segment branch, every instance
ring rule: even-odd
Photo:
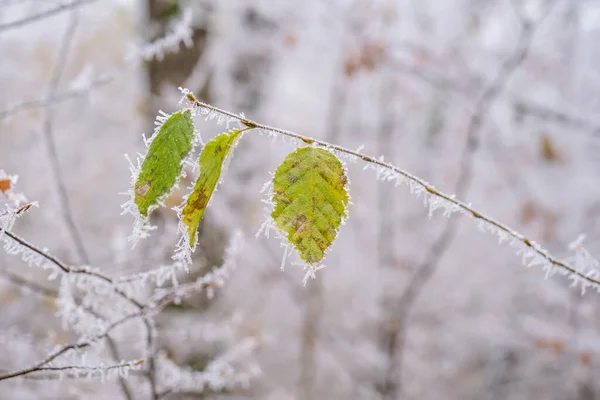
[[[552,121],[563,125],[568,126],[600,136],[600,124],[586,119],[571,115],[567,113],[549,108],[539,105],[527,103],[522,101],[515,104],[515,109],[518,114],[525,114],[544,120]]]
[[[27,375],[34,372],[42,370],[47,364],[71,350],[77,350],[91,346],[94,342],[107,336],[113,329],[134,318],[141,316],[143,314],[142,310],[137,312],[127,315],[109,325],[104,332],[85,342],[77,344],[72,344],[64,346],[51,353],[44,359],[27,368],[10,372],[0,376],[0,381],[20,376]]]
[[[7,280],[12,283],[42,296],[50,298],[54,298],[58,297],[58,293],[56,290],[50,289],[25,279],[8,271],[0,271],[0,275],[4,275]],[[108,334],[106,337],[106,342],[111,355],[115,362],[118,362],[119,358],[118,350],[114,341]],[[131,394],[123,377],[119,377],[119,384],[124,395],[127,400],[132,400]],[[92,310],[86,307],[86,310],[96,316],[99,316]],[[46,378],[52,380],[52,376]]]
[[[58,14],[71,9],[77,8],[93,2],[97,0],[79,0],[77,1],[73,1],[69,3],[64,3],[57,6],[51,9],[14,21],[3,24],[0,25],[0,32],[6,31],[11,29],[18,28],[23,26]]]
[[[58,296],[58,292],[53,289],[47,288],[34,282],[28,280],[19,276],[8,271],[0,271],[0,275],[2,275],[8,281],[15,285],[19,286],[39,295],[50,298],[55,298]]]
[[[139,360],[129,361],[107,366],[102,365],[94,366],[82,366],[72,365],[57,367],[42,367],[37,369],[36,371],[55,371],[53,372],[61,371],[78,371],[87,372],[88,375],[98,372],[102,373],[108,371],[116,369],[129,368],[133,368],[138,366],[142,364],[144,360]]]
[[[54,97],[66,65],[69,53],[78,22],[77,10],[70,13],[70,21],[63,37],[57,61],[54,68],[48,91],[44,122],[43,135],[44,140],[50,160],[50,164],[56,181],[55,187],[57,188],[63,219],[80,258],[85,264],[90,264],[90,259],[83,243],[82,237],[74,220],[69,199],[60,164],[53,132],[53,118],[54,114],[51,99]]]
[[[389,320],[386,347],[389,357],[382,392],[385,399],[395,399],[401,386],[401,369],[404,344],[404,338],[407,326],[407,316],[423,288],[435,272],[441,259],[448,249],[456,235],[459,221],[451,218],[445,225],[440,235],[434,242],[424,260],[417,266],[416,271],[396,304],[393,317]],[[534,25],[523,21],[517,48],[513,55],[504,62],[494,78],[484,91],[476,105],[475,110],[468,124],[466,142],[460,160],[459,175],[454,192],[460,197],[466,196],[471,184],[473,176],[473,158],[480,145],[480,133],[493,103],[502,92],[508,81],[526,58],[530,50],[534,34],[541,21]]]
[[[89,268],[76,268],[67,266],[65,263],[41,249],[21,238],[10,231],[3,231],[2,233],[17,243],[45,259],[53,264],[63,272],[65,273],[89,275],[105,282],[110,285],[115,293],[139,309],[143,308],[142,304],[118,288],[114,287],[114,281],[110,278],[100,273]]]
[[[69,89],[58,94],[54,94],[52,97],[48,97],[35,100],[24,101],[13,105],[1,111],[0,112],[0,121],[8,117],[27,110],[47,107],[51,104],[56,105],[72,98],[84,95],[93,89],[98,88],[112,82],[114,77],[110,75],[102,75],[97,78],[84,87]]]
[[[120,66],[108,72],[102,73],[91,81],[64,91],[60,93],[55,93],[40,99],[24,101],[13,105],[1,111],[0,112],[0,120],[27,110],[41,108],[45,108],[51,105],[56,105],[70,99],[87,94],[92,90],[96,89],[111,83],[116,80],[132,65],[137,64],[141,61],[148,61],[152,59],[164,56],[164,54],[178,52],[180,41],[189,47],[192,39],[193,33],[191,29],[191,13],[186,9],[183,18],[173,29],[164,36],[140,47],[137,55],[129,58]],[[180,40],[177,43],[175,39]]]
[[[217,268],[201,277],[194,282],[176,287],[169,291],[166,291],[155,299],[148,305],[143,305],[132,299],[139,308],[136,312],[127,315],[112,323],[101,333],[87,341],[82,343],[66,345],[54,351],[44,359],[27,368],[6,373],[0,376],[0,381],[29,374],[38,371],[52,361],[71,350],[78,350],[90,346],[97,341],[108,336],[113,329],[129,321],[139,317],[144,319],[144,322],[149,332],[153,331],[148,321],[148,315],[160,312],[163,308],[185,296],[187,296],[206,289],[209,293],[216,288],[223,286],[224,282],[230,275],[237,265],[231,257],[221,268]],[[234,237],[234,241],[231,247],[231,253],[235,251],[240,239],[239,237]],[[155,378],[152,374],[151,385],[155,396],[157,396]],[[40,250],[36,250],[63,265],[61,262]],[[152,359],[154,355],[151,348],[148,354],[148,360]],[[154,338],[153,335],[149,342],[152,347]],[[80,271],[72,273],[88,273],[85,271]],[[11,232],[5,231],[7,235],[12,236]],[[111,282],[110,278],[104,278]],[[103,276],[98,274],[92,276]],[[23,239],[18,239],[25,243]]]
[[[116,287],[114,281],[98,272],[92,270],[88,268],[71,268],[57,258],[31,244],[9,231],[2,232],[8,237],[56,266],[65,273],[89,275],[107,283],[114,292],[138,309],[140,314],[144,312],[145,307],[139,302],[122,290]],[[152,371],[153,361],[153,339],[154,335],[152,325],[144,318],[144,324],[146,328],[147,342],[149,348],[147,351],[151,367],[148,376],[151,386],[155,388],[155,378]],[[107,336],[108,330],[106,333],[108,345],[114,355],[118,359],[115,345],[111,338]],[[127,399],[131,397],[125,384],[121,379],[121,388]],[[62,354],[60,353],[42,363],[37,365],[37,367],[44,365],[48,362]],[[79,348],[79,345],[70,348]],[[8,374],[8,378],[13,377]],[[32,372],[27,370],[26,373]]]
[[[577,281],[586,286],[592,286],[600,292],[600,278],[597,274],[590,271],[582,272],[573,265],[554,256],[536,242],[528,238],[504,224],[478,211],[463,201],[456,199],[454,195],[449,195],[436,189],[424,180],[396,166],[374,157],[333,144],[289,131],[259,123],[200,101],[189,91],[183,90],[187,98],[193,106],[204,110],[208,117],[220,115],[230,122],[236,121],[249,128],[261,130],[270,134],[289,137],[307,144],[318,145],[361,160],[378,169],[382,172],[382,179],[389,180],[395,180],[397,184],[406,183],[410,186],[411,191],[419,195],[431,196],[425,200],[431,211],[443,206],[447,206],[446,215],[450,212],[459,212],[472,218],[479,222],[481,228],[499,236],[501,241],[509,241],[511,245],[518,247],[518,254],[523,255],[524,261],[531,265],[541,264],[550,275],[556,272],[569,276],[572,280]]]

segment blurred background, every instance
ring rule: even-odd
[[[177,218],[173,210],[161,209],[151,217],[158,230],[133,250],[127,241],[133,219],[120,215],[130,177],[125,155],[145,150],[141,134],[151,135],[157,111],[173,112],[179,108],[179,85],[190,89],[202,100],[258,121],[378,156],[432,183],[534,239],[558,256],[568,256],[568,244],[584,233],[590,254],[600,255],[600,3],[596,0],[220,0],[86,0],[72,3],[55,0],[0,0],[0,169],[19,176],[19,189],[41,206],[19,220],[13,230],[71,264],[91,264],[113,277],[134,274],[169,262],[176,239]],[[245,363],[256,363],[262,372],[248,387],[216,393],[170,395],[172,399],[600,399],[600,298],[594,291],[582,295],[563,278],[546,279],[540,268],[523,268],[520,257],[465,218],[428,217],[428,209],[405,187],[383,182],[358,163],[348,163],[352,202],[349,217],[317,278],[302,286],[303,271],[293,265],[280,272],[283,251],[277,240],[254,236],[265,219],[262,186],[292,147],[283,140],[248,134],[243,138],[201,225],[199,247],[190,279],[221,262],[232,231],[240,228],[246,237],[237,272],[212,302],[202,295],[167,309],[157,318],[159,346],[179,364],[198,370],[230,344],[250,337],[256,345]],[[65,343],[70,337],[57,320],[52,296],[36,296],[17,283],[19,277],[55,290],[44,271],[26,267],[18,258],[0,255],[0,367],[25,365],[43,355],[31,343]],[[0,386],[0,399],[121,399],[116,382],[25,380]],[[195,123],[205,142],[225,128],[198,116]],[[59,7],[65,10],[15,27],[11,23]],[[140,339],[132,335],[119,342],[125,352]],[[173,192],[166,205],[178,205],[185,190]],[[176,38],[161,48],[159,38]]]

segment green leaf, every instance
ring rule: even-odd
[[[346,188],[347,178],[342,164],[334,154],[322,148],[308,147],[303,147],[289,154],[276,171],[273,180],[273,197],[274,209],[271,215],[277,227],[283,232],[287,234],[287,238],[295,247],[299,251],[301,258],[309,264],[314,264],[320,261],[334,240],[343,218],[345,218],[348,195]]]
[[[194,136],[194,127],[190,110],[174,113],[164,122],[150,144],[147,154],[143,162],[140,173],[134,187],[134,201],[141,215],[146,216],[157,206],[160,199],[171,191],[181,173],[181,163],[192,148],[192,143]]]
[[[196,232],[213,192],[219,181],[226,158],[238,138],[242,132],[241,130],[233,130],[229,132],[220,134],[206,144],[201,153],[199,159],[200,174],[194,186],[193,192],[189,196],[186,204],[182,211],[181,221],[185,225],[188,234],[190,247],[194,246],[196,239]]]

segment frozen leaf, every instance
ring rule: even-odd
[[[238,130],[233,130],[226,133],[222,133],[206,144],[200,155],[199,162],[199,168],[200,174],[194,186],[193,192],[189,196],[185,206],[182,211],[181,219],[186,228],[189,240],[190,247],[193,248],[196,240],[196,232],[212,194],[219,181],[227,157],[242,131]]]
[[[8,191],[11,187],[11,180],[9,179],[0,179],[0,191],[4,192]]]
[[[287,235],[288,241],[294,245],[303,260],[309,264],[314,264],[320,261],[336,237],[338,229],[346,215],[346,208],[348,201],[348,194],[346,188],[347,178],[342,164],[333,153],[324,149],[312,147],[304,147],[290,153],[276,171],[273,180],[273,197],[274,209],[271,215],[277,227]]]
[[[194,128],[191,111],[175,112],[165,121],[152,141],[150,145],[134,188],[134,200],[141,215],[147,217],[163,196],[168,194],[176,183],[181,173],[181,162],[192,148],[192,142],[194,138]]]

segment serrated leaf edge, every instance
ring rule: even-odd
[[[186,188],[189,192],[183,197],[181,204],[173,209],[177,213],[179,238],[172,259],[182,263],[187,271],[192,262],[191,255],[195,251],[198,244],[197,236],[198,234],[197,229],[193,247],[190,244],[190,238],[188,232],[187,227],[183,222],[183,210],[187,203],[189,197],[194,189],[195,182]],[[229,164],[240,141],[248,128],[235,128],[215,135],[215,138],[222,134],[228,134],[236,130],[241,131],[232,144],[222,164],[221,173],[218,181],[214,189],[206,206],[207,209],[212,202],[215,194],[218,190],[223,181],[228,169]],[[200,151],[196,158],[194,165],[198,166],[202,151]]]
[[[125,153],[125,157],[129,165],[130,175],[130,182],[128,190],[119,194],[129,196],[129,199],[121,205],[122,210],[121,215],[129,214],[133,216],[134,220],[132,232],[128,238],[128,242],[132,242],[132,247],[135,247],[140,240],[147,238],[156,227],[151,225],[150,220],[150,216],[153,211],[160,207],[164,207],[164,200],[170,196],[175,190],[179,189],[179,181],[186,177],[185,165],[190,163],[195,149],[198,144],[202,143],[202,139],[197,130],[194,120],[196,113],[195,108],[185,108],[169,114],[161,110],[156,117],[154,131],[150,138],[146,138],[143,133],[142,136],[145,147],[145,153],[136,152],[135,162]],[[183,113],[187,111],[191,111],[191,119],[194,130],[191,144],[191,148],[186,157],[181,160],[181,173],[169,192],[161,196],[157,200],[157,204],[149,207],[147,215],[142,215],[139,211],[138,207],[135,202],[135,185],[141,172],[142,165],[148,153],[149,148],[151,144],[164,124],[170,117],[179,112]]]
[[[305,286],[309,278],[316,279],[316,271],[326,268],[325,261],[329,253],[338,239],[340,230],[347,220],[349,215],[349,207],[353,204],[350,191],[350,180],[346,163],[331,149],[326,147],[313,144],[311,147],[323,149],[334,155],[341,164],[344,173],[346,177],[346,182],[344,186],[348,199],[344,208],[344,215],[341,216],[340,224],[335,230],[335,237],[327,249],[325,249],[323,257],[317,264],[312,264],[308,263],[302,259],[300,253],[296,248],[287,238],[287,233],[278,228],[271,214],[274,209],[275,205],[273,201],[273,180],[275,172],[270,172],[270,179],[265,183],[260,191],[266,197],[262,201],[266,204],[264,211],[265,220],[261,225],[255,236],[257,238],[263,235],[269,240],[271,230],[275,231],[275,238],[280,241],[280,247],[284,249],[280,270],[284,270],[289,257],[293,258],[289,264],[300,267],[306,272],[301,283]],[[282,160],[277,166],[284,162]],[[294,151],[302,147],[297,147]],[[290,153],[283,158],[285,159]]]

